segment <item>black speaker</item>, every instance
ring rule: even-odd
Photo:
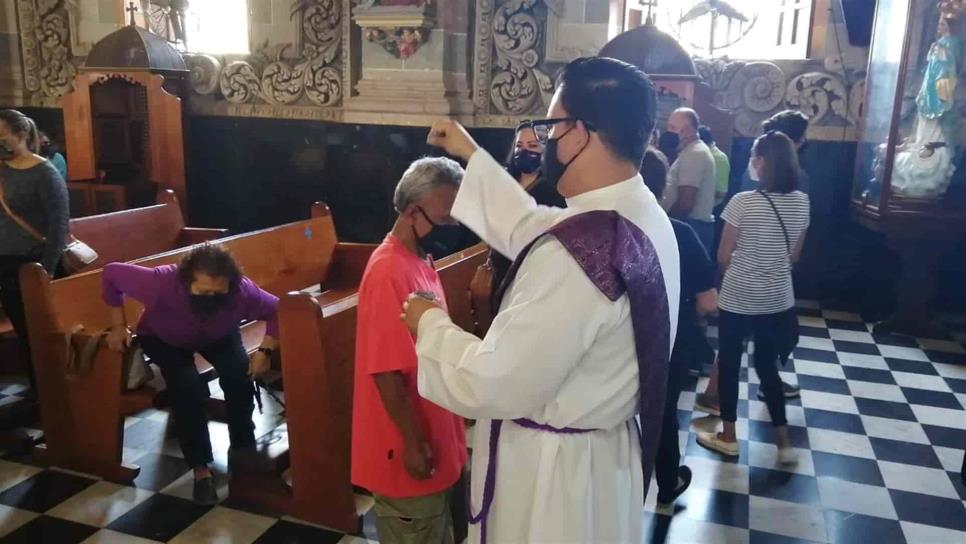
[[[849,43],[853,46],[858,46],[869,47],[871,40],[872,28],[876,3],[876,0],[840,0],[849,39]]]

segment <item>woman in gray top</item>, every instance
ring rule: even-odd
[[[5,205],[0,205],[0,304],[12,323],[19,339],[25,367],[31,383],[35,387],[32,367],[30,361],[23,302],[17,272],[22,264],[39,261],[51,275],[55,275],[64,249],[68,230],[68,199],[65,183],[56,169],[48,160],[39,155],[39,135],[34,121],[20,112],[0,109],[0,197]],[[18,223],[19,219],[44,236],[44,240],[39,240]],[[20,218],[15,221],[11,212]]]

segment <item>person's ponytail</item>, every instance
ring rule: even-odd
[[[39,154],[40,152],[40,137],[38,128],[34,120],[25,116],[28,125],[26,141],[27,147],[32,153]]]

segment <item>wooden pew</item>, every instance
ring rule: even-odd
[[[121,356],[102,346],[89,373],[81,375],[68,372],[66,336],[76,325],[84,326],[84,333],[75,335],[76,345],[82,345],[90,335],[109,328],[110,322],[108,307],[101,300],[102,269],[52,281],[39,265],[24,265],[20,273],[24,294],[33,361],[38,384],[42,423],[47,443],[38,452],[50,464],[97,475],[111,481],[129,482],[137,476],[139,467],[122,464],[123,424],[125,416],[151,406],[156,392],[145,388],[132,392],[122,392]],[[316,285],[326,278],[337,244],[334,224],[325,204],[315,204],[312,219],[223,239],[219,242],[231,251],[251,279],[268,291],[278,295]],[[144,267],[178,263],[189,247],[134,261]],[[263,323],[252,323],[243,327],[243,340],[251,351],[260,341]],[[136,302],[128,300],[124,307],[130,323],[136,323],[142,309]],[[212,368],[199,358],[196,362],[203,373],[210,373]]]
[[[280,470],[285,468],[284,458],[288,460],[290,485],[278,475],[253,474],[235,475],[229,483],[232,500],[286,514],[346,532],[356,532],[359,523],[350,478],[350,464],[353,378],[358,287],[364,267],[363,255],[371,251],[372,247],[352,247],[342,244],[343,259],[334,263],[331,275],[323,285],[327,290],[320,293],[290,293],[281,298],[280,309],[282,374],[285,390],[287,433],[268,448],[270,454],[282,458]],[[487,248],[482,244],[436,262],[451,314],[456,322],[468,330],[473,329],[468,292],[470,282],[477,267],[486,260]]]

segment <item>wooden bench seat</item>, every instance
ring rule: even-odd
[[[103,347],[98,351],[91,373],[79,375],[67,372],[65,341],[67,331],[80,324],[88,333],[95,333],[110,327],[109,310],[101,299],[101,269],[52,281],[38,264],[24,265],[20,273],[31,340],[33,362],[38,382],[42,422],[47,441],[45,455],[49,464],[98,475],[111,481],[128,482],[137,476],[138,467],[121,465],[124,415],[138,408],[152,405],[154,397],[142,391],[122,393],[121,356]],[[352,248],[338,250],[334,222],[323,203],[313,206],[312,219],[223,239],[219,242],[229,249],[249,277],[267,291],[279,295],[320,284],[327,279],[334,254],[352,253]],[[189,251],[188,247],[133,261],[137,264],[150,267],[177,263]],[[243,339],[249,349],[260,340],[262,323],[243,326]],[[125,310],[129,323],[136,323],[143,309],[135,301],[125,300]],[[77,335],[76,340],[82,342],[85,335]],[[330,276],[337,279],[342,272]],[[201,370],[209,372],[205,363]]]

